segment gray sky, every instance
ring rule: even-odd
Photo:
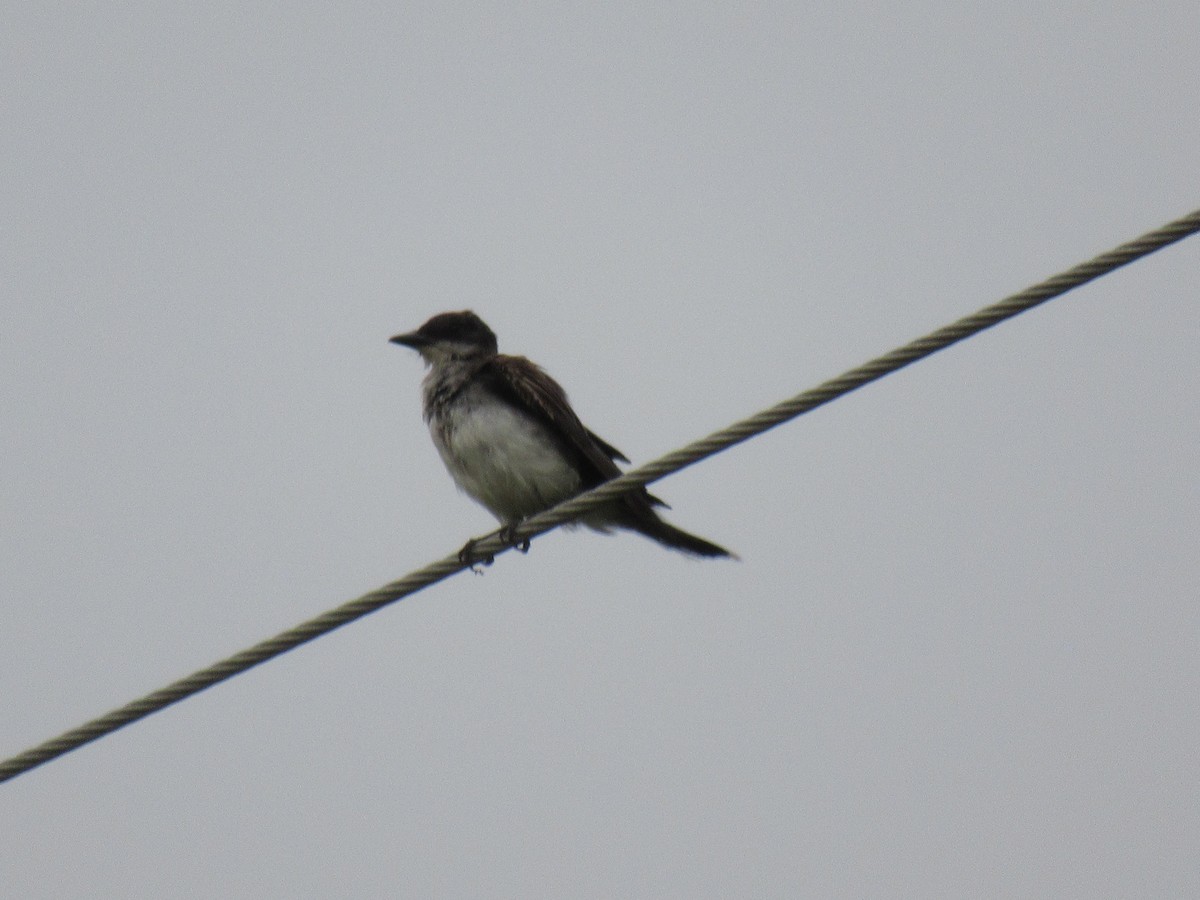
[[[1199,206],[1200,8],[1193,2],[1102,4],[411,5],[346,3],[307,13],[264,4],[10,5],[0,35],[0,177],[5,279],[0,287],[0,603],[0,756],[14,753],[445,554],[495,523],[451,486],[419,418],[419,360],[386,340],[441,310],[474,307],[499,333],[502,349],[538,360],[566,387],[586,423],[638,462],[658,455]],[[1197,240],[1174,247],[656,486],[677,524],[740,552],[742,563],[694,562],[634,535],[552,534],[487,571],[443,584],[2,786],[0,877],[11,897],[966,897],[1180,897],[1200,894],[1200,685]]]

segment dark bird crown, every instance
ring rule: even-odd
[[[483,347],[495,353],[497,349],[497,339],[495,334],[472,310],[442,313],[430,319],[418,329],[417,334],[431,341],[463,343]]]

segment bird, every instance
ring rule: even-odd
[[[416,350],[429,369],[422,382],[422,412],[437,451],[457,487],[488,510],[502,525],[501,534],[510,536],[520,521],[622,474],[616,462],[630,462],[621,452],[586,427],[572,408],[564,389],[537,365],[524,357],[499,354],[496,334],[471,310],[436,314],[416,330],[391,337],[389,342]],[[606,534],[615,528],[635,531],[669,548],[697,557],[737,557],[727,549],[668,523],[654,509],[667,505],[640,486],[584,515],[577,523]],[[473,540],[459,553],[462,561],[473,561]],[[518,549],[528,550],[527,540]]]

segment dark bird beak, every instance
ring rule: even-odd
[[[430,343],[429,339],[422,335],[416,332],[411,332],[397,335],[389,339],[390,343],[406,346],[418,350]]]

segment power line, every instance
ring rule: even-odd
[[[538,536],[635,487],[651,483],[813,409],[1096,278],[1200,231],[1199,209],[1160,228],[846,372],[837,377],[623,475],[523,522],[514,533],[518,541]],[[6,781],[407,596],[470,566],[454,554],[242,651],[0,763],[0,782]],[[513,546],[495,531],[474,543],[477,558],[488,558],[505,552]]]

